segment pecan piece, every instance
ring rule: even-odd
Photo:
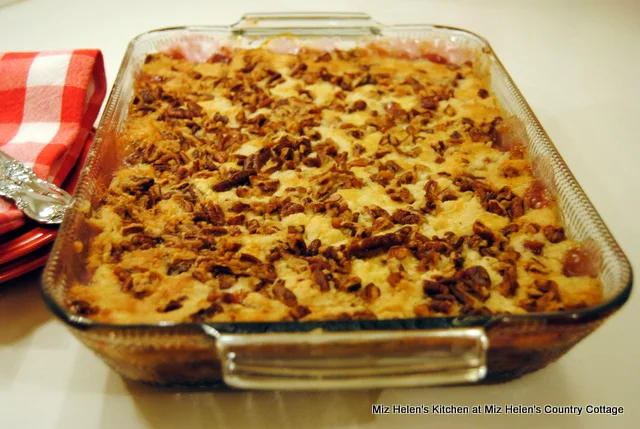
[[[233,212],[238,213],[244,212],[245,211],[250,208],[250,205],[239,201],[238,201],[234,203],[230,210]]]
[[[282,218],[298,213],[302,213],[304,212],[304,208],[305,207],[300,204],[296,203],[289,203],[282,207],[281,211],[280,212]]]
[[[251,220],[247,221],[246,226],[247,229],[250,234],[255,234],[261,226],[259,221],[256,219],[249,219]]]
[[[452,307],[452,303],[451,301],[439,300],[432,300],[429,304],[429,309],[434,312],[439,313],[449,314],[451,311]]]
[[[218,204],[214,203],[208,203],[206,207],[208,216],[210,221],[212,225],[217,226],[221,226],[225,225],[226,221],[223,209]]]
[[[501,233],[506,237],[507,237],[513,233],[514,233],[518,232],[520,228],[518,224],[510,224],[501,229]]]
[[[238,214],[240,215],[233,216],[228,219],[227,222],[230,225],[239,225],[243,224],[246,218],[247,217],[243,214]]]
[[[457,200],[458,198],[458,196],[451,190],[444,190],[440,199],[443,202]]]
[[[263,193],[265,193],[269,194],[274,193],[278,189],[280,185],[280,181],[278,180],[270,180],[268,181],[259,183],[258,186]]]
[[[322,165],[322,161],[319,157],[315,156],[317,157],[309,157],[305,158],[302,162],[305,166],[309,167],[316,168],[320,167]]]
[[[282,281],[274,285],[272,289],[274,295],[276,299],[284,304],[289,307],[296,307],[298,304],[296,295],[289,289],[285,287]]]
[[[321,268],[317,266],[313,266],[311,269],[312,277],[314,281],[320,288],[321,292],[326,292],[330,290],[330,286],[327,277],[324,273]]]
[[[177,259],[170,263],[167,270],[167,274],[170,275],[180,274],[185,272],[189,270],[194,263],[194,259]]]
[[[508,210],[509,214],[512,219],[515,219],[525,214],[524,202],[521,198],[517,197],[515,197],[511,202],[510,206]]]
[[[137,195],[145,193],[153,186],[155,182],[153,178],[145,177],[132,177],[131,180],[135,183],[129,187],[129,191]]]
[[[446,286],[438,282],[427,280],[423,280],[423,290],[426,295],[432,297],[436,295],[445,294],[449,292]]]
[[[380,289],[372,283],[368,283],[364,288],[359,291],[359,296],[368,303],[372,303],[380,297],[381,293]]]
[[[252,169],[248,169],[237,172],[233,174],[227,179],[221,181],[213,185],[213,190],[217,192],[224,192],[232,189],[239,186],[249,183],[250,176],[255,175],[256,171]]]
[[[124,236],[132,234],[136,234],[144,232],[144,227],[140,224],[133,224],[123,227],[122,231],[122,235]]]
[[[260,259],[253,255],[245,253],[241,253],[239,257],[240,261],[247,262],[253,264],[259,264],[261,263]]]
[[[398,209],[393,214],[392,218],[395,223],[406,225],[407,224],[416,224],[420,223],[421,218],[419,215],[403,209]]]
[[[182,302],[187,298],[184,296],[170,301],[166,304],[166,305],[157,309],[158,312],[165,313],[173,311],[182,308]]]
[[[303,318],[311,313],[311,311],[308,306],[297,305],[297,306],[291,309],[289,314],[294,320],[298,320]]]
[[[352,107],[352,110],[355,111],[362,111],[366,109],[367,107],[367,103],[363,100],[359,100],[355,101]]]
[[[464,306],[473,306],[474,302],[470,295],[466,291],[462,289],[456,284],[449,284],[448,286],[451,294]]]
[[[404,244],[407,240],[407,235],[397,232],[396,233],[392,233],[375,236],[362,239],[353,243],[350,248],[350,253],[359,258],[364,258],[373,256],[386,251],[393,246]]]
[[[507,211],[502,207],[498,201],[494,200],[490,200],[487,204],[487,211],[491,213],[496,214],[500,216],[507,217],[508,215]]]
[[[412,184],[416,181],[414,173],[410,172],[405,172],[397,179],[396,183],[399,187],[400,186],[404,184]]]
[[[555,227],[551,225],[547,225],[542,230],[544,235],[550,243],[558,243],[566,239],[565,233],[563,227]]]
[[[431,310],[428,304],[426,303],[421,303],[423,304],[418,304],[414,306],[414,311],[415,315],[419,318],[428,317],[431,315]]]
[[[541,255],[544,247],[544,243],[541,242],[536,240],[525,240],[523,246],[527,249],[529,250],[536,255]]]
[[[408,203],[406,204],[411,204],[416,201],[415,200],[415,199],[411,193],[407,188],[401,187],[397,192],[393,192],[389,195],[392,200],[394,201]]]
[[[89,302],[82,300],[74,300],[69,304],[69,308],[72,313],[82,316],[88,316],[96,314],[99,312],[99,308],[96,306],[92,306]]]
[[[219,285],[218,285],[220,290],[224,290],[229,289],[234,286],[236,282],[236,278],[234,275],[228,274],[221,274],[217,277],[218,279]]]
[[[396,271],[389,274],[387,278],[387,280],[391,286],[396,286],[403,278],[403,274],[400,272]]]
[[[502,282],[498,285],[498,289],[503,296],[509,297],[514,296],[520,284],[517,281],[517,271],[515,266],[510,266],[505,270],[503,274],[503,278]]]
[[[177,119],[187,119],[190,117],[188,111],[184,109],[180,108],[176,108],[170,107],[168,108],[167,108],[164,115],[167,117]]]
[[[428,97],[423,97],[420,99],[421,107],[422,107],[429,110],[437,110],[439,101],[437,97],[435,96],[426,96]]]
[[[314,256],[318,254],[320,246],[321,246],[321,241],[318,239],[314,239],[307,247],[306,251],[306,255],[309,256]]]
[[[490,246],[496,239],[496,237],[492,230],[487,227],[480,221],[475,221],[473,225],[473,232],[477,235],[483,239],[487,241]]]
[[[223,307],[218,303],[215,302],[207,307],[201,309],[194,313],[190,317],[193,322],[203,321],[215,315],[224,311]]]
[[[480,266],[474,266],[460,271],[456,275],[458,279],[474,296],[483,301],[489,298],[490,294],[489,289],[491,285],[491,281],[488,273],[484,267]]]

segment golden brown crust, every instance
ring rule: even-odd
[[[402,318],[467,314],[516,313],[563,310],[593,305],[601,299],[600,287],[576,243],[566,238],[552,198],[534,176],[522,146],[507,136],[511,121],[503,119],[496,100],[469,63],[454,66],[438,55],[410,61],[362,49],[328,52],[303,51],[296,55],[276,54],[262,48],[219,54],[200,65],[161,54],[149,55],[135,83],[135,95],[120,143],[130,153],[89,221],[99,232],[89,248],[89,266],[95,271],[89,285],[73,285],[67,298],[72,311],[98,320],[120,323],[171,321],[252,321]]]

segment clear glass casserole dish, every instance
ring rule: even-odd
[[[75,202],[66,215],[44,273],[43,294],[49,308],[70,327],[71,332],[124,377],[156,384],[210,384],[222,381],[228,385],[241,388],[292,389],[358,388],[426,385],[509,380],[541,368],[559,358],[626,302],[631,291],[632,275],[628,261],[576,181],[486,40],[464,30],[428,25],[384,26],[364,14],[247,15],[230,27],[186,27],[158,30],[140,35],[131,42],[122,63],[75,194]],[[64,306],[65,290],[74,282],[85,282],[88,276],[83,252],[77,253],[78,240],[86,250],[93,234],[85,221],[90,208],[108,188],[111,178],[124,157],[116,144],[132,97],[135,74],[147,54],[178,45],[204,51],[226,43],[244,47],[261,45],[268,38],[284,33],[293,35],[302,43],[321,40],[348,46],[362,41],[413,40],[426,41],[445,55],[465,55],[472,52],[506,114],[517,119],[517,137],[526,143],[537,174],[554,195],[570,237],[584,243],[590,253],[598,255],[598,276],[603,286],[604,301],[599,305],[582,310],[522,315],[440,317],[394,320],[362,320],[311,322],[220,323],[164,323],[141,325],[114,325],[101,323],[70,313]]]

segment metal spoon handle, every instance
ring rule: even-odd
[[[70,194],[53,184],[37,177],[29,167],[0,151],[0,195],[13,200],[18,208],[27,216],[41,223],[54,224],[61,222],[65,212],[72,202],[72,198]]]

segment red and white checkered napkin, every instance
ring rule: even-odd
[[[76,50],[72,51],[19,53],[0,53],[0,150],[31,167],[39,177],[60,185],[76,162],[89,132],[99,112],[106,90],[106,83],[102,53],[97,50]],[[7,200],[0,198],[0,231],[10,224],[14,224],[22,218],[22,213]]]

